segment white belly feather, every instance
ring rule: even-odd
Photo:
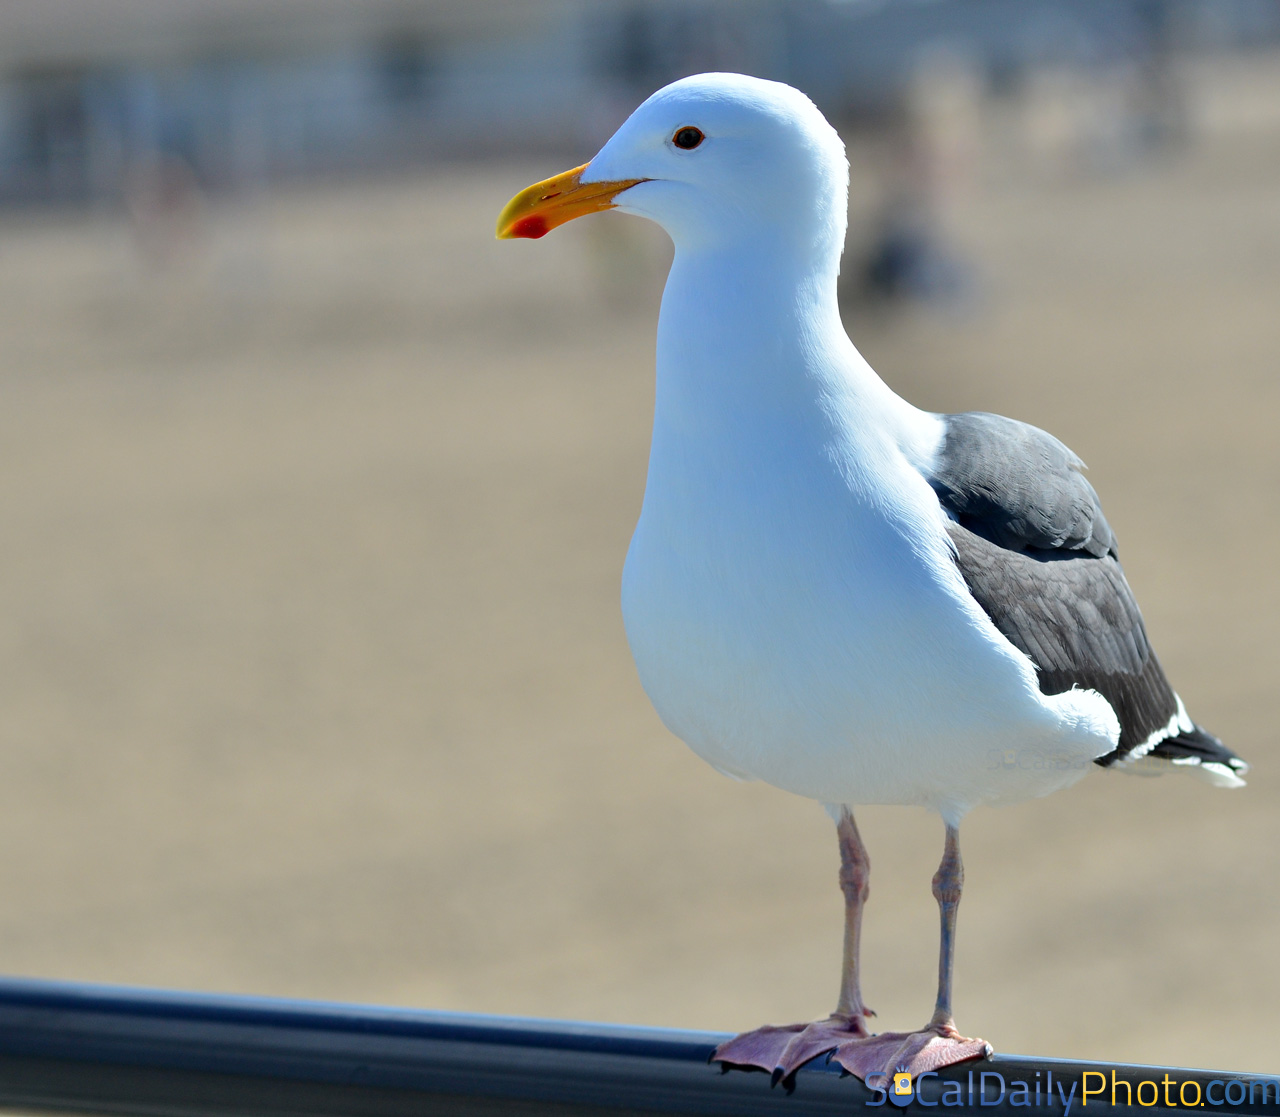
[[[950,557],[943,516],[927,484],[891,446],[778,446],[735,437],[743,452],[703,431],[691,440],[657,423],[645,504],[627,557],[621,598],[627,633],[643,685],[666,725],[709,763],[729,774],[762,780],[821,802],[918,804],[956,818],[977,804],[1013,802],[1049,793],[1081,778],[1094,758],[1112,748],[1119,730],[1109,705],[1093,692],[1077,691],[1047,699],[1039,693],[1032,663],[1001,636],[968,593]],[[859,487],[859,472],[875,472],[876,485]]]
[[[802,257],[788,268],[779,248],[763,269],[758,247],[748,242],[733,251],[676,252],[659,319],[654,433],[643,509],[627,557],[621,596],[626,629],[642,683],[666,725],[715,767],[825,802],[919,804],[955,819],[980,802],[1013,802],[1048,793],[1078,780],[1119,736],[1111,705],[1093,691],[1042,697],[1031,661],[1002,636],[969,593],[951,555],[944,513],[923,475],[942,441],[941,421],[901,401],[875,374],[848,341],[836,307],[834,275],[815,274]]]

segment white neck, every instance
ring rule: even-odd
[[[919,466],[933,456],[941,437],[940,422],[901,399],[878,377],[849,340],[840,318],[836,288],[838,254],[829,246],[797,244],[794,239],[780,237],[777,245],[753,240],[692,249],[678,246],[664,294],[658,329],[655,438],[664,426],[672,436],[750,438],[770,430],[808,431],[814,438],[888,437]]]

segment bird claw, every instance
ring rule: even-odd
[[[877,1074],[891,1075],[898,1070],[906,1070],[914,1078],[919,1074],[974,1059],[989,1057],[993,1052],[990,1044],[984,1040],[962,1037],[951,1024],[945,1028],[931,1028],[911,1033],[888,1032],[858,1040],[851,1040],[836,1048],[831,1058],[844,1069],[865,1082],[869,1076]]]
[[[766,1026],[739,1035],[719,1046],[711,1058],[729,1066],[760,1069],[772,1073],[774,1084],[789,1082],[800,1067],[827,1052],[838,1065],[865,1082],[868,1076],[905,1069],[913,1076],[964,1061],[990,1056],[993,1048],[984,1040],[961,1037],[952,1025],[936,1026],[914,1033],[889,1032],[869,1035],[861,1018],[834,1014],[829,1019],[806,1024]]]
[[[752,1067],[773,1073],[775,1081],[788,1081],[802,1065],[821,1055],[838,1049],[841,1045],[868,1039],[868,1032],[860,1016],[833,1015],[825,1020],[780,1026],[767,1025],[739,1035],[719,1046],[711,1060],[738,1067]]]

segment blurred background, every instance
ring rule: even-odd
[[[834,833],[816,804],[717,776],[663,730],[634,677],[616,604],[621,564],[642,494],[651,411],[653,334],[669,246],[658,230],[615,214],[572,225],[539,242],[496,243],[492,224],[503,202],[526,184],[588,159],[642,97],[684,73],[726,68],[787,80],[809,93],[848,139],[852,222],[841,290],[852,337],[895,390],[932,410],[992,409],[1051,429],[1088,460],[1163,662],[1194,715],[1255,764],[1248,790],[1224,794],[1190,778],[1130,779],[1100,772],[1058,797],[968,819],[957,994],[960,1025],[1008,1052],[1275,1071],[1274,1005],[1280,996],[1280,783],[1276,731],[1280,292],[1280,2],[1261,0],[272,0],[5,0],[0,23],[0,972],[51,977],[733,1030],[824,1015],[834,1004],[842,923]],[[917,1027],[932,1009],[940,823],[922,812],[879,808],[861,816],[875,871],[865,933],[866,993],[885,1027]]]

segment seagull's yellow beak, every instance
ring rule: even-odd
[[[613,208],[616,195],[646,179],[605,182],[581,183],[581,176],[589,163],[530,186],[511,199],[499,215],[496,234],[499,239],[526,238],[539,239],[553,228],[585,214]]]

